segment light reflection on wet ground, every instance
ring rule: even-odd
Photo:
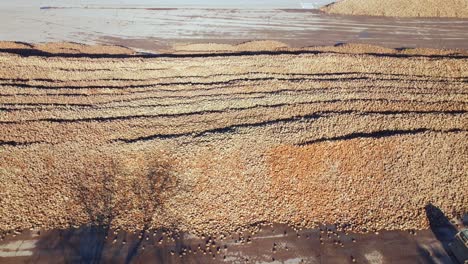
[[[221,43],[238,43],[251,40],[278,40],[294,46],[329,45],[345,42],[377,44],[390,47],[468,48],[468,20],[446,19],[407,19],[326,15],[317,10],[287,9],[203,9],[199,8],[171,9],[148,9],[141,6],[135,9],[123,8],[84,8],[42,9],[38,7],[0,8],[0,16],[3,22],[0,31],[0,40],[9,40],[29,42],[71,41],[90,44],[97,43],[126,45],[135,48],[155,51],[164,46],[169,46],[175,43],[198,43],[207,41]]]

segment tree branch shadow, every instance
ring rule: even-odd
[[[145,157],[146,166],[134,174],[134,170],[128,170],[120,159],[110,158],[103,162],[99,161],[103,166],[96,166],[85,164],[85,171],[78,177],[71,179],[70,183],[75,194],[76,207],[82,209],[88,220],[87,224],[77,229],[72,227],[73,220],[70,221],[70,228],[48,232],[40,237],[38,243],[38,248],[42,248],[55,251],[60,251],[65,263],[87,263],[118,262],[131,263],[137,256],[147,233],[152,226],[153,218],[164,202],[168,192],[177,187],[177,181],[171,171],[171,165],[166,162],[162,162],[156,158]],[[139,218],[135,219],[139,227],[137,241],[126,246],[121,243],[117,244],[111,242],[115,237],[113,228],[119,227],[121,221],[126,221],[128,211],[133,211]],[[132,225],[131,220],[127,225]]]

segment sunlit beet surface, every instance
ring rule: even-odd
[[[3,42],[0,47],[0,220],[0,229],[57,228],[93,223],[129,230],[169,228],[201,234],[228,232],[251,226],[256,223],[286,223],[294,226],[313,227],[320,223],[334,223],[341,227],[357,231],[388,229],[419,229],[429,227],[424,207],[431,202],[451,218],[467,211],[468,178],[466,172],[467,144],[467,54],[461,51],[397,50],[362,45],[293,49],[276,42],[252,42],[239,45],[185,45],[173,53],[161,55],[142,55],[122,47],[90,46],[63,43],[42,45]]]

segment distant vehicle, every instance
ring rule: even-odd
[[[464,264],[468,264],[468,229],[464,229],[456,234],[453,242],[452,242],[448,245],[450,250],[455,257],[460,263]]]

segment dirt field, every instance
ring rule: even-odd
[[[321,9],[327,13],[336,14],[356,15],[377,16],[404,17],[443,17],[464,18],[468,18],[468,0],[447,0],[443,1],[431,0],[413,0],[409,1],[405,0],[388,0],[384,1],[378,0],[343,0],[325,7]]]
[[[399,51],[369,46],[348,46],[313,48],[297,50],[276,46],[269,50],[255,51],[256,43],[230,49],[203,51],[199,46],[182,48],[178,53],[159,56],[138,56],[124,49],[105,55],[106,46],[95,53],[92,47],[78,46],[63,48],[55,46],[36,47],[24,44],[1,43],[0,59],[0,230],[39,228],[65,228],[91,222],[131,230],[163,227],[198,233],[222,233],[265,222],[285,223],[312,228],[318,223],[335,223],[357,231],[428,228],[424,207],[430,202],[451,218],[468,212],[468,176],[467,172],[468,148],[468,56],[460,51],[414,50]]]

